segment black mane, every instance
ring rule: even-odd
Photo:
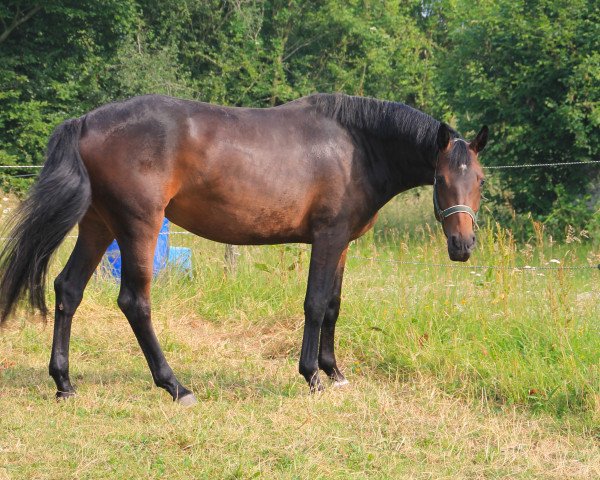
[[[309,102],[316,106],[325,115],[336,120],[341,124],[347,127],[360,129],[382,138],[401,138],[408,141],[418,147],[433,151],[436,147],[436,138],[440,123],[432,117],[420,111],[402,103],[378,100],[374,98],[350,96],[343,94],[316,94],[308,97]]]
[[[381,138],[401,138],[424,150],[429,152],[433,155],[437,155],[437,133],[441,123],[429,115],[402,103],[386,101],[365,97],[350,96],[338,93],[336,94],[315,94],[308,97],[309,102],[314,105],[325,115],[336,120],[345,127],[354,128],[366,131]],[[451,129],[451,136],[453,140],[452,150],[450,156],[450,169],[456,169],[463,164],[470,165],[470,157],[467,150],[467,144],[455,130]]]

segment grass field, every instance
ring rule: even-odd
[[[101,275],[92,280],[74,322],[71,351],[71,373],[79,394],[73,401],[54,403],[54,385],[46,372],[53,327],[21,311],[0,335],[0,478],[471,478],[600,478],[600,274],[596,269],[535,271],[507,268],[517,265],[567,266],[600,263],[600,250],[570,234],[569,243],[551,241],[541,230],[527,243],[516,245],[509,232],[490,223],[478,233],[479,244],[471,265],[490,265],[503,268],[455,268],[405,264],[399,262],[449,263],[440,229],[412,218],[430,218],[430,199],[410,196],[387,207],[375,231],[351,246],[337,331],[338,361],[351,383],[347,387],[312,396],[296,370],[303,325],[302,306],[310,251],[300,246],[242,247],[236,274],[225,274],[222,246],[191,236],[172,236],[172,244],[193,248],[194,279],[169,272],[157,278],[153,290],[153,318],[162,346],[179,379],[194,390],[201,403],[188,410],[172,403],[167,393],[153,386],[147,367],[128,324],[116,306],[118,284]],[[73,240],[67,240],[53,265],[53,276],[66,261]]]

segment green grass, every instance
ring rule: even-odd
[[[125,319],[116,306],[118,284],[101,275],[91,281],[74,323],[71,353],[72,378],[78,389],[78,398],[59,404],[53,402],[54,386],[46,371],[53,327],[21,311],[2,334],[0,357],[0,478],[25,478],[379,478],[597,478],[600,474],[600,286],[597,269],[544,271],[456,268],[404,264],[398,262],[448,263],[443,236],[431,220],[428,194],[386,206],[376,230],[351,246],[342,297],[342,310],[337,330],[338,360],[352,385],[311,397],[296,368],[303,323],[302,307],[310,253],[303,246],[241,247],[236,274],[226,274],[222,246],[191,236],[172,236],[172,244],[193,248],[193,280],[168,271],[154,282],[153,318],[163,349],[181,381],[194,390],[201,403],[191,410],[172,405],[167,394],[153,386],[147,366]],[[598,248],[570,238],[570,243],[552,241],[541,231],[526,244],[517,245],[508,232],[488,222],[478,233],[479,246],[471,261],[473,265],[572,265],[598,261]],[[67,240],[52,268],[54,276],[67,259],[73,240]],[[415,223],[415,218],[426,218],[428,223]]]

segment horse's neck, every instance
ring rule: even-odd
[[[425,151],[406,142],[387,140],[365,135],[359,135],[360,143],[367,173],[375,196],[374,201],[382,205],[386,203],[399,193],[418,186],[433,184],[433,180],[435,172],[435,158],[430,151]]]

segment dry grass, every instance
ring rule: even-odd
[[[304,321],[301,314],[308,256],[305,251],[280,247],[244,249],[237,276],[224,275],[221,246],[189,237],[175,237],[177,244],[193,247],[195,280],[167,276],[158,280],[153,291],[153,318],[162,346],[179,379],[194,390],[201,404],[188,410],[171,403],[166,393],[155,387],[130,327],[116,307],[118,284],[100,277],[92,281],[75,319],[71,349],[71,373],[79,395],[71,401],[57,404],[53,399],[54,385],[47,373],[53,323],[32,323],[29,315],[20,314],[0,336],[0,479],[195,478],[434,478],[600,478],[600,340],[597,272],[519,272],[500,270],[482,271],[479,276],[466,270],[409,267],[386,261],[392,258],[437,262],[445,258],[442,238],[427,226],[411,227],[412,237],[400,233],[397,221],[407,210],[401,207],[399,215],[384,216],[381,228],[373,235],[353,246],[347,272],[338,338],[338,358],[352,384],[342,389],[328,388],[322,395],[310,396],[296,368]],[[600,255],[596,247],[583,252],[568,246],[544,245],[543,234],[530,245],[516,246],[509,232],[487,228],[480,232],[481,244],[474,261],[508,266],[519,260],[539,264],[558,257],[564,265]],[[51,276],[64,264],[73,242],[66,241]]]
[[[283,345],[283,351],[299,341],[301,332],[289,326],[299,325],[299,318],[273,325],[266,332],[245,326],[223,328],[194,316],[162,326],[160,334],[173,366],[185,382],[193,387],[202,403],[189,410],[168,402],[166,394],[153,386],[125,320],[104,315],[101,323],[85,321],[101,312],[87,305],[74,326],[73,373],[80,390],[76,400],[60,403],[52,401],[53,386],[46,373],[47,354],[51,340],[51,329],[38,324],[20,329],[13,327],[4,333],[2,356],[3,368],[12,370],[0,390],[0,478],[201,478],[575,478],[588,479],[600,477],[600,447],[594,438],[569,431],[549,416],[534,417],[509,407],[499,409],[480,402],[469,402],[444,393],[428,377],[415,375],[409,382],[386,377],[368,368],[350,376],[351,385],[342,389],[329,388],[322,395],[310,396],[296,372],[296,360],[286,355],[273,355],[273,344]]]

